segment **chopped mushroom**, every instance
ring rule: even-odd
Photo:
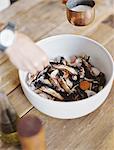
[[[57,69],[53,71],[52,72],[50,76],[53,78],[57,78],[56,77],[59,71]]]
[[[29,73],[27,75],[27,84],[30,85],[37,77],[37,73],[36,75]]]
[[[92,96],[96,94],[96,92],[89,90],[84,91],[86,92],[88,97]]]
[[[66,70],[70,72],[72,74],[76,74],[77,76],[77,71],[73,68],[68,66],[62,65],[53,65],[54,68],[62,70]]]
[[[63,100],[64,98],[58,93],[54,90],[48,87],[41,87],[40,90],[55,97],[59,99],[59,100]]]
[[[59,82],[58,81],[58,77],[56,77],[52,78],[49,74],[49,80],[54,87],[57,87],[55,88],[59,91],[64,91],[61,87]]]
[[[66,84],[68,85],[70,89],[73,87],[73,83],[69,80],[69,78],[66,79]]]
[[[54,98],[50,95],[47,94],[47,93],[41,92],[43,93],[39,93],[39,96],[44,97],[44,98],[54,100]]]
[[[100,70],[99,70],[90,63],[90,56],[85,55],[83,56],[73,56],[70,61],[68,61],[63,57],[60,56],[52,60],[50,60],[50,65],[47,66],[44,70],[39,73],[38,73],[35,75],[33,75],[29,73],[27,76],[27,83],[30,88],[36,93],[45,98],[57,101],[75,101],[87,98],[94,95],[103,89],[106,83],[106,78],[104,73],[100,72]]]
[[[101,73],[100,72],[97,68],[93,67],[91,69],[91,73],[95,76],[97,76]]]
[[[63,88],[66,92],[70,92],[70,89],[64,79],[62,77],[58,79],[58,80],[60,84],[62,88],[63,86]]]
[[[80,78],[84,78],[85,74],[85,71],[83,67],[80,68],[80,74],[79,72]]]

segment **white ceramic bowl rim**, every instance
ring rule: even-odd
[[[111,62],[112,68],[112,73],[109,80],[105,86],[101,91],[94,95],[92,97],[94,97],[100,94],[102,93],[100,92],[104,93],[102,92],[106,90],[105,89],[109,84],[114,77],[114,63],[112,58],[110,54],[106,49],[106,48],[99,43],[91,39],[84,36],[79,35],[67,34],[63,34],[59,35],[53,36],[43,39],[36,43],[37,45],[42,43],[43,42],[44,42],[50,39],[58,38],[62,36],[72,36],[81,38],[86,39],[96,44],[101,47],[104,52],[105,50],[105,52],[108,56]],[[19,69],[19,73],[20,79],[22,83],[29,92],[34,96],[40,97],[40,100],[41,98],[44,102],[47,101],[50,103],[60,103],[58,104],[62,103],[66,104],[73,103],[80,103],[91,100],[91,97],[89,97],[78,101],[67,101],[69,102],[61,101],[55,101],[48,99],[42,97],[37,94],[31,90],[25,81],[23,83],[22,75],[21,77],[21,72],[24,72],[20,70]]]

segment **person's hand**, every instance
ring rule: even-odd
[[[21,33],[16,32],[16,36],[14,41],[12,45],[13,46],[11,46],[6,50],[6,54],[8,55],[11,62],[19,69],[30,72],[30,73],[34,73],[34,74],[39,71],[43,70],[43,68],[47,66],[49,62],[48,59],[48,58],[45,52],[37,46],[35,44],[30,38],[25,35]]]

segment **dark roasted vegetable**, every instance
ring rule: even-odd
[[[101,90],[102,90],[106,83],[106,79],[104,73],[101,72],[90,63],[90,56],[84,55],[86,56],[78,56],[80,57],[75,56],[71,57],[71,59],[72,60],[68,61],[63,57],[58,57],[50,61],[50,65],[47,66],[44,70],[37,74],[36,75],[28,74],[27,79],[27,83],[32,90],[41,96],[45,97],[45,98],[54,100],[55,101],[66,101],[64,102],[73,101],[77,101],[94,95],[100,91]]]

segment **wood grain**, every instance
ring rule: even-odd
[[[0,65],[5,62],[8,58],[4,53],[0,52]]]
[[[114,120],[112,120],[114,116],[113,115],[113,99],[114,87],[104,104],[98,109],[94,112],[87,116],[83,117],[79,119],[69,120],[59,120],[51,118],[39,112],[35,109],[34,109],[28,113],[28,115],[31,114],[37,115],[39,117],[43,120],[46,133],[47,144],[48,148],[47,149],[51,150],[55,149],[56,150],[86,150],[84,149],[91,150],[96,150],[100,148],[102,148],[103,142],[105,143],[108,139],[107,140],[107,136],[110,136],[110,140],[112,140],[111,143],[113,141],[113,135],[112,133],[114,124]],[[112,149],[106,149],[109,150],[114,150]]]
[[[20,117],[21,117],[25,114],[32,108],[34,107],[32,106],[24,95],[22,90],[20,86],[18,88],[13,91],[13,92],[8,95],[8,97],[11,103]]]
[[[107,24],[113,28],[114,28],[114,14],[112,15],[110,15],[107,19],[102,22],[105,24]]]
[[[88,37],[89,37],[97,41],[102,44],[108,43],[106,42],[111,39],[112,39],[112,38],[114,35],[114,30],[109,26],[104,24],[100,24],[97,28],[92,31],[94,33],[92,34],[91,32],[90,36],[88,33]]]
[[[18,72],[16,68],[12,65],[8,59],[7,58],[7,62],[6,60],[3,64],[0,65],[0,90],[2,90],[6,93],[8,94],[9,93],[13,90],[19,85],[19,81]]]
[[[106,47],[112,56],[114,60],[114,35],[113,37],[106,45]]]
[[[18,73],[16,69],[9,61],[6,55],[0,53],[0,90],[4,90],[8,95],[9,100],[14,107],[19,116],[34,114],[41,118],[43,121],[44,127],[46,131],[47,150],[114,150],[114,104],[113,100],[114,96],[114,83],[112,89],[107,99],[103,105],[94,112],[84,117],[78,119],[70,120],[60,120],[49,117],[43,114],[38,111],[32,106],[24,95],[21,88],[19,84]],[[108,50],[114,59],[114,39],[113,16],[114,11],[113,6],[113,0],[106,0],[102,1],[100,0],[96,0],[96,17],[94,22],[90,25],[86,27],[75,27],[68,23],[67,19],[66,21],[65,6],[58,0],[28,0],[20,0],[17,2],[8,9],[0,13],[0,22],[14,21],[17,25],[17,29],[25,33],[29,36],[35,41],[53,35],[64,33],[68,33],[85,35],[99,42],[105,46]],[[0,143],[0,150],[16,150],[19,148],[15,147],[5,146]]]

